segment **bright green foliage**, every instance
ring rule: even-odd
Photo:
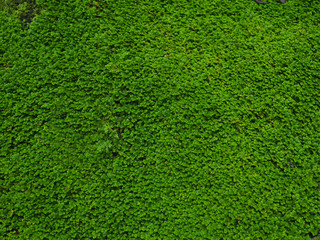
[[[197,1],[175,0],[107,0],[103,1],[79,0],[38,0],[37,4],[43,11],[23,30],[15,16],[0,11],[0,233],[1,239],[274,239],[309,239],[320,231],[320,25],[320,1],[289,0],[287,4],[257,5],[254,1],[210,0]]]

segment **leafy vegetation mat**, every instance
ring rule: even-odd
[[[320,38],[320,1],[289,0],[286,5],[273,1],[267,5],[259,5],[250,0],[154,1],[138,0],[68,0],[38,0],[37,5],[43,10],[23,29],[18,17],[0,11],[0,72],[1,76],[0,175],[0,239],[305,239],[316,236],[320,229]]]

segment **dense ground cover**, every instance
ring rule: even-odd
[[[289,0],[284,6],[276,2],[263,6],[249,0],[181,1],[106,0],[102,1],[77,0],[67,1],[40,0],[36,3],[42,11],[27,27],[22,26],[17,16],[4,11],[0,12],[0,121],[0,233],[1,239],[299,239],[309,239],[320,231],[320,54],[320,1]]]

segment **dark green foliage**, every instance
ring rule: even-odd
[[[0,193],[0,239],[305,239],[318,235],[320,228],[320,82],[319,2],[291,0],[286,4],[257,5],[254,1],[175,1],[111,0],[99,1],[83,0],[59,1],[39,0],[36,5],[44,10],[30,24],[28,29],[21,29],[16,16],[0,12]]]
[[[11,15],[17,16],[22,24],[22,25],[24,29],[32,20],[37,14],[39,14],[42,9],[36,4],[36,0],[0,0],[0,10],[5,12]]]

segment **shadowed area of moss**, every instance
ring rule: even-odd
[[[32,19],[41,12],[42,9],[36,4],[36,0],[0,0],[0,11],[3,11],[9,14],[9,15],[13,15],[17,17],[20,21],[24,29],[26,27],[28,23],[32,22]]]

